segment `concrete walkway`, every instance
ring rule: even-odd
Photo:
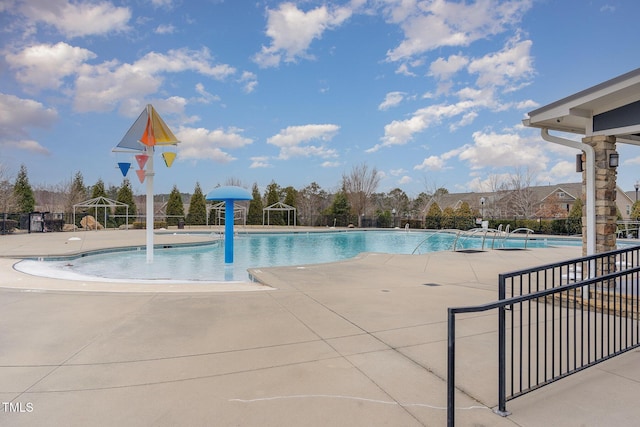
[[[579,247],[472,253],[441,252],[422,255],[364,254],[350,261],[322,265],[260,269],[252,272],[265,285],[247,284],[246,293],[218,287],[176,288],[99,283],[81,284],[26,275],[11,269],[15,259],[0,258],[0,426],[179,426],[444,426],[446,422],[446,307],[470,305],[496,300],[498,273],[579,256]],[[457,426],[633,426],[640,420],[640,353],[633,351],[517,399],[506,405],[513,415],[503,418],[491,412],[497,403],[496,340],[496,313],[486,313],[457,322]],[[13,257],[70,253],[69,233],[0,236],[0,255]],[[144,242],[135,232],[105,231],[83,236],[84,248],[117,247]],[[203,236],[161,236],[176,243],[203,240]]]

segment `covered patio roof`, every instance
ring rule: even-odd
[[[634,70],[554,102],[530,112],[528,119],[522,120],[525,126],[534,127],[557,131],[573,133],[589,136],[602,135],[615,136],[618,142],[640,145],[640,68]]]
[[[586,166],[584,170],[586,209],[586,239],[584,249],[588,256],[597,253],[597,241],[605,242],[601,247],[610,245],[611,218],[606,213],[610,203],[609,196],[600,195],[600,199],[596,198],[596,180],[602,179],[606,182],[612,181],[615,187],[615,173],[596,176],[596,169],[605,165],[615,168],[618,164],[610,159],[616,159],[615,146],[616,142],[640,145],[640,68],[639,68],[559,100],[530,112],[527,119],[523,120],[524,126],[540,128],[541,135],[544,140],[580,150],[584,155]],[[579,134],[589,139],[614,137],[613,149],[607,148],[604,142],[597,148],[582,140],[578,141],[549,134],[549,130]],[[602,210],[599,221],[595,214],[597,203]],[[596,227],[597,223],[602,227],[599,235]],[[596,154],[601,160],[600,164],[596,165]]]

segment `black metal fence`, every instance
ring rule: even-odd
[[[640,246],[499,275],[499,301],[472,307],[449,308],[448,313],[448,425],[453,427],[455,415],[454,395],[455,389],[455,322],[457,314],[481,312],[498,309],[498,414],[507,416],[506,402],[625,352],[640,346]]]

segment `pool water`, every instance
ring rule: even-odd
[[[29,273],[53,277],[88,280],[113,279],[120,281],[160,280],[165,281],[249,281],[247,269],[252,268],[326,263],[352,258],[363,252],[374,252],[400,254],[422,253],[453,249],[455,234],[427,232],[409,232],[402,230],[387,231],[312,232],[278,233],[252,233],[235,235],[234,264],[224,264],[224,240],[216,241],[212,245],[154,250],[154,263],[147,263],[145,250],[111,252],[60,261],[21,261],[15,268]],[[494,244],[496,248],[524,248],[524,239],[512,238],[505,240],[487,237],[484,243],[485,248],[489,248]],[[581,240],[558,240],[534,239],[530,238],[526,243],[527,247],[544,247],[554,245],[581,245]],[[458,238],[456,249],[480,249],[483,243],[480,237]]]

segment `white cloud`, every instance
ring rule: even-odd
[[[46,108],[39,102],[32,100],[19,98],[13,95],[0,93],[0,148],[12,147],[42,154],[49,154],[49,150],[33,139],[29,138],[30,128],[48,128],[56,121],[58,116],[55,110]]]
[[[238,81],[244,85],[244,90],[246,93],[250,93],[254,91],[258,84],[257,77],[253,72],[244,71]]]
[[[623,164],[624,165],[640,165],[640,156],[632,158],[631,158],[624,161]]]
[[[337,157],[337,152],[333,149],[329,149],[322,145],[320,146],[304,145],[312,140],[329,141],[336,135],[340,127],[332,124],[312,124],[300,126],[290,126],[282,130],[277,134],[267,139],[267,143],[274,145],[280,148],[279,159],[287,159],[300,156],[305,157],[313,156],[324,157]]]
[[[479,87],[492,86],[503,86],[531,77],[534,71],[530,51],[532,44],[530,40],[519,41],[516,39],[510,41],[506,47],[500,52],[489,54],[481,58],[473,60],[469,65],[468,71],[473,74],[478,74],[477,84]]]
[[[525,110],[529,110],[537,108],[540,104],[539,103],[532,100],[526,100],[520,102],[516,104],[516,108],[518,109]]]
[[[335,168],[341,166],[341,163],[337,161],[326,161],[321,164],[321,167],[326,168]]]
[[[440,157],[436,156],[430,156],[427,158],[425,158],[421,164],[414,166],[414,170],[422,170],[426,169],[432,171],[440,171],[444,169],[445,165],[444,159]]]
[[[474,143],[462,147],[458,156],[461,161],[466,161],[472,169],[480,169],[486,167],[490,167],[494,168],[501,167],[515,168],[520,167],[530,167],[535,166],[536,169],[545,170],[548,159],[541,144],[535,142],[524,138],[520,134],[512,133],[497,134],[493,132],[487,133],[481,131],[473,132],[473,137]]]
[[[170,50],[166,54],[151,52],[147,54],[139,60],[134,63],[135,67],[140,69],[149,74],[161,72],[173,72],[194,71],[213,78],[217,80],[222,80],[236,72],[236,69],[226,64],[211,65],[212,58],[208,49],[204,48],[198,51],[182,48]]]
[[[116,61],[111,61],[96,65],[85,64],[79,68],[76,83],[76,92],[74,102],[75,109],[80,112],[97,111],[108,111],[130,99],[143,99],[158,92],[163,82],[163,74],[193,71],[218,80],[222,80],[236,72],[235,68],[225,64],[212,65],[210,53],[207,49],[196,51],[185,49],[169,50],[166,54],[151,52],[132,64],[122,64]]]
[[[395,91],[394,92],[390,92],[386,94],[385,99],[378,107],[378,109],[383,111],[396,106],[400,104],[404,99],[406,93]]]
[[[156,7],[160,7],[171,8],[173,5],[174,0],[151,0],[151,3]]]
[[[576,163],[563,160],[558,162],[549,170],[549,175],[553,178],[549,180],[555,182],[561,181],[566,179],[575,180],[576,176],[581,176],[578,174],[576,174]]]
[[[16,70],[16,79],[20,82],[37,89],[56,89],[62,86],[64,78],[75,74],[78,67],[88,60],[97,57],[94,53],[86,49],[70,46],[62,41],[54,45],[48,44],[38,44],[27,47],[17,53],[8,53],[5,58],[10,67]]]
[[[406,63],[401,63],[398,67],[395,72],[397,74],[405,75],[406,76],[414,77],[417,75],[411,71]]]
[[[59,32],[68,37],[80,37],[92,35],[102,35],[115,32],[127,30],[127,24],[132,16],[129,8],[114,6],[111,2],[103,1],[94,2],[82,1],[71,2],[64,0],[29,0],[20,2],[20,12],[31,20],[44,23],[56,28]]]
[[[202,83],[197,83],[195,87],[196,92],[201,96],[197,99],[198,102],[202,102],[203,103],[208,104],[214,101],[220,101],[220,97],[212,94],[207,91]]]
[[[257,157],[251,157],[250,159],[252,162],[249,168],[253,169],[256,168],[265,168],[272,167],[273,165],[269,163],[269,158],[266,156],[259,156]]]
[[[396,182],[400,185],[408,184],[414,181],[413,180],[411,177],[410,177],[406,175],[404,176],[403,176]]]
[[[179,153],[181,159],[191,159],[200,160],[208,159],[220,163],[227,163],[236,159],[223,149],[228,150],[241,148],[252,143],[254,140],[241,136],[242,129],[233,128],[210,130],[203,128],[180,127],[175,134],[182,141],[178,146]]]
[[[499,34],[520,21],[522,16],[531,6],[531,0],[520,1],[478,0],[472,3],[441,0],[437,0],[429,2],[407,1],[398,1],[390,2],[386,9],[388,22],[399,24],[404,32],[405,38],[397,47],[387,52],[387,58],[391,61],[403,60],[443,46],[466,46],[479,39],[489,36]]]
[[[176,29],[173,25],[169,24],[161,24],[153,31],[157,34],[171,34],[175,33]]]
[[[384,129],[386,134],[381,138],[382,142],[367,150],[367,152],[374,152],[379,150],[380,148],[397,145],[403,145],[412,140],[414,134],[421,132],[433,125],[441,123],[442,119],[451,118],[466,113],[475,105],[469,101],[462,101],[455,104],[443,104],[433,105],[416,111],[411,118],[404,120],[396,120],[386,125]]]
[[[430,65],[429,74],[441,80],[446,80],[463,68],[469,63],[469,59],[467,57],[460,55],[450,55],[448,59],[439,58]]]
[[[348,7],[341,7],[330,9],[325,5],[316,8],[307,12],[300,10],[294,3],[286,2],[279,5],[278,9],[267,9],[267,24],[266,35],[271,38],[271,45],[262,47],[261,51],[254,56],[254,61],[260,66],[265,68],[278,66],[282,60],[286,62],[294,62],[299,58],[313,58],[307,51],[314,39],[320,39],[324,31],[338,27],[351,16],[352,12]]]

